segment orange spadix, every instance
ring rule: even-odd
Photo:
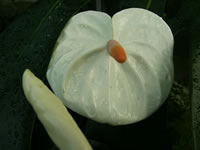
[[[124,63],[126,60],[126,54],[123,47],[120,45],[120,43],[115,40],[109,40],[107,44],[107,49],[109,53],[114,59],[120,63]]]

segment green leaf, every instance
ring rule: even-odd
[[[166,0],[108,0],[110,1],[106,1],[102,4],[104,4],[103,11],[107,13],[112,16],[113,15],[117,12],[124,9],[131,8],[142,8],[147,9],[161,16],[162,17],[164,15],[165,3]]]
[[[159,110],[152,115],[146,119],[139,122],[127,125],[115,126],[99,123],[88,119],[85,126],[85,134],[88,138],[89,140],[91,139],[104,144],[105,147],[102,150],[106,149],[106,147],[110,148],[110,150],[133,150],[131,149],[140,150],[170,150],[169,145],[169,141],[166,130],[166,114],[165,116],[166,108],[166,102]]]
[[[142,8],[147,9],[157,14],[162,17],[164,14],[165,4],[166,0],[121,0],[120,3],[120,7],[121,5],[120,9],[131,8],[131,7]]]
[[[179,4],[180,6],[176,8],[177,10],[177,11],[174,16],[168,18],[168,14],[170,10],[169,8],[167,15],[166,13],[167,21],[167,22],[171,28],[174,34],[175,35],[184,30],[187,30],[190,25],[192,20],[196,17],[199,12],[199,1],[197,0],[181,0],[180,4]],[[174,5],[174,1],[179,1],[177,0],[168,0],[169,5]]]
[[[22,89],[21,80],[22,74],[25,69],[29,68],[38,76],[45,81],[45,74],[55,42],[63,27],[70,17],[86,4],[89,0],[41,0],[25,13],[14,20],[0,35],[1,44],[0,45],[0,62],[1,66],[0,75],[0,107],[1,105],[0,114],[0,136],[1,134],[0,147],[1,150],[26,150],[30,149],[30,144],[34,119],[34,113],[32,109],[25,99]]]

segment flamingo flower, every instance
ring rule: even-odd
[[[23,77],[23,87],[26,98],[30,102],[49,135],[58,147],[62,150],[92,150],[91,146],[67,110],[66,107],[86,117],[101,123],[106,123],[114,125],[122,125],[134,123],[142,120],[154,113],[163,103],[166,99],[172,86],[174,73],[172,57],[173,53],[173,38],[171,30],[161,17],[147,10],[135,8],[129,8],[121,11],[115,14],[112,18],[105,13],[94,11],[90,11],[82,12],[72,17],[66,25],[60,35],[55,46],[47,72],[47,77],[54,94],[35,76],[28,70],[25,71]]]
[[[48,80],[54,92],[63,102],[67,107],[84,116],[102,123],[106,123],[116,125],[128,124],[137,122],[147,117],[157,110],[163,103],[166,99],[170,91],[173,81],[173,64],[172,60],[173,46],[173,37],[170,29],[163,19],[155,14],[147,10],[135,8],[129,8],[121,11],[115,14],[112,18],[105,13],[94,11],[88,11],[80,13],[71,18],[64,28],[56,44],[49,66],[47,73]]]

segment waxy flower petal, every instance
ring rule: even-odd
[[[120,11],[111,18],[105,13],[93,11],[88,11],[80,13],[71,18],[64,28],[55,46],[47,73],[48,80],[53,90],[66,106],[76,112],[82,115],[99,122],[117,125],[134,123],[144,119],[157,110],[163,103],[166,99],[170,91],[173,81],[174,74],[172,57],[173,51],[173,36],[171,30],[161,17],[147,10],[136,8],[131,8]],[[123,49],[125,58],[121,58],[123,63],[119,63],[120,57],[118,51],[109,53],[107,49],[107,45],[110,40],[117,41]]]

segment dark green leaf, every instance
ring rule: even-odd
[[[16,15],[21,13],[32,5],[32,4],[37,2],[37,0],[26,0],[28,1],[20,0],[15,1],[9,0],[1,0],[0,3],[0,17],[9,17],[7,18],[11,17],[16,16]]]
[[[161,16],[161,18],[164,14],[165,4],[166,0],[121,0],[120,3],[120,9],[131,8],[131,7],[142,8],[147,9]]]
[[[141,150],[170,150],[170,145],[168,141],[167,131],[165,127],[166,123],[166,114],[165,116],[166,108],[166,104],[164,104],[159,110],[148,118],[144,120],[137,123],[127,125],[115,126],[99,123],[96,122],[88,119],[88,120],[85,127],[85,134],[88,138],[90,141],[90,139],[100,142],[98,143],[103,143],[105,144],[101,146],[108,149],[115,150],[134,150],[132,149]]]
[[[120,0],[111,0],[107,1],[109,0],[104,0],[103,3],[103,11],[110,15],[111,16],[112,16],[119,11],[120,11]]]
[[[175,14],[175,15],[170,14],[170,11],[173,11],[169,9],[171,8],[171,7],[167,10],[166,19],[167,17],[167,22],[171,28],[174,34],[175,35],[184,30],[187,30],[188,26],[191,25],[191,21],[195,18],[196,18],[198,13],[199,13],[199,1],[197,0],[175,0],[176,1],[181,1],[179,2],[175,2],[180,4],[178,5],[181,5],[176,7],[177,11]],[[174,0],[170,0],[168,0],[168,5],[175,5]]]
[[[26,150],[30,149],[30,144],[32,131],[34,120],[34,113],[30,106],[27,102],[23,94],[21,82],[22,73],[26,68],[30,68],[35,74],[45,81],[45,74],[54,44],[66,21],[85,4],[89,1],[83,0],[69,0],[65,1],[61,0],[41,0],[30,9],[23,15],[19,17],[0,34],[0,63],[1,67],[0,74],[0,104],[1,108],[0,111],[0,136],[1,134],[0,147],[1,150]]]

